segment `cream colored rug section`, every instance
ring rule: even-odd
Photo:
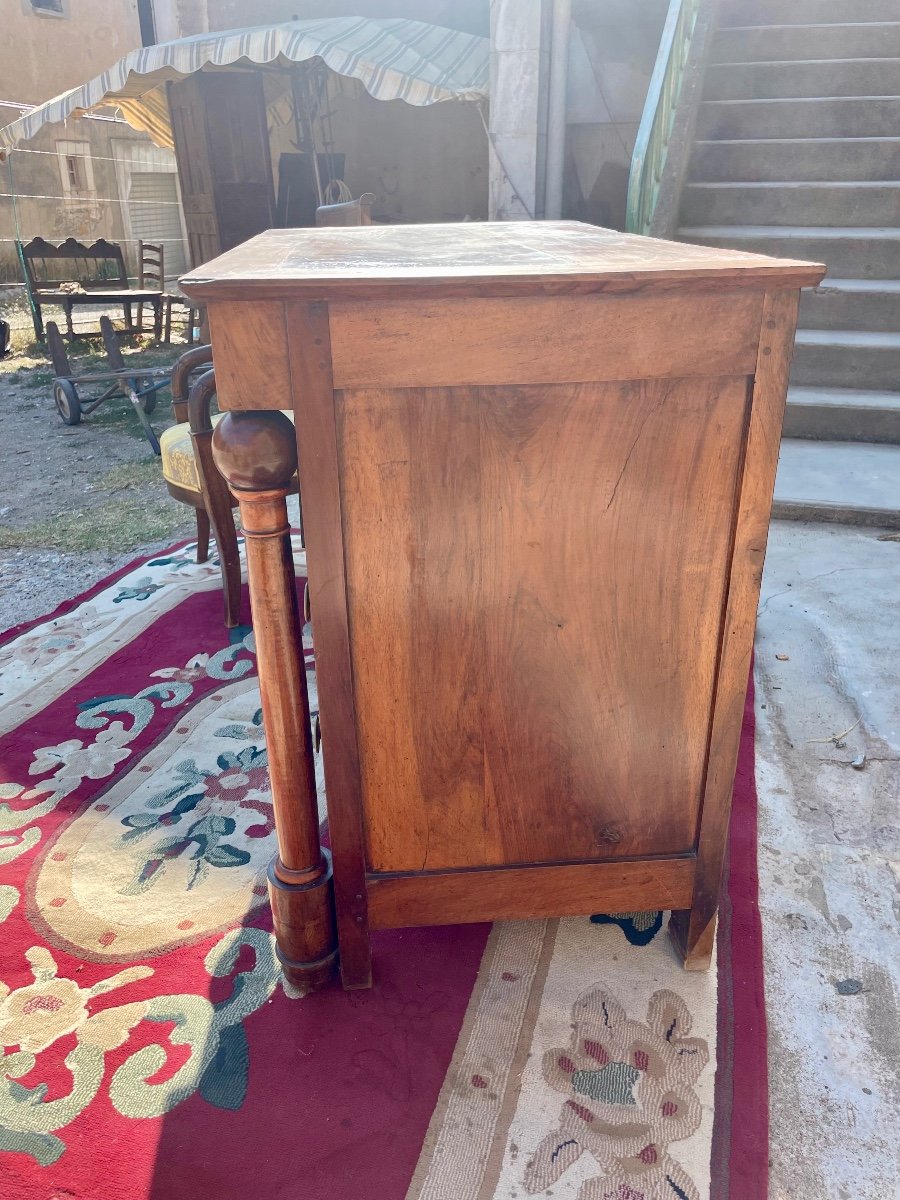
[[[406,1200],[524,1200],[525,1196],[562,1200],[709,1200],[714,1091],[717,995],[715,973],[685,973],[676,957],[663,926],[646,945],[631,944],[626,934],[651,928],[649,918],[633,914],[602,926],[587,918],[497,924],[492,932],[453,1060]]]

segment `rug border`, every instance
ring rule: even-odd
[[[748,787],[736,790],[737,800],[732,809],[724,885],[722,892],[717,956],[718,986],[716,1111],[714,1119],[710,1200],[768,1200],[769,1164],[768,1048],[762,925],[759,903],[758,852],[758,798],[755,773],[755,736],[754,677],[751,669],[743,717],[745,727],[750,726],[745,761],[738,766],[745,769]],[[744,1035],[736,1039],[736,1028]]]
[[[171,544],[154,553],[139,555],[121,567],[103,577],[90,587],[70,598],[62,601],[59,605],[48,613],[17,624],[0,632],[0,647],[40,625],[69,613],[82,604],[93,598],[122,577],[146,563],[165,554],[170,554],[196,542],[196,538],[185,538]]]

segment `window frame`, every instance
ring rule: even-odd
[[[22,6],[28,14],[41,18],[60,19],[67,19],[69,15],[69,0],[22,0]]]
[[[90,143],[86,141],[64,140],[56,140],[56,147],[61,183],[65,197],[88,198],[94,194],[95,186]],[[73,185],[70,174],[70,160],[80,160],[83,182],[83,186]]]

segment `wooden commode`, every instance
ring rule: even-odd
[[[215,428],[214,454],[242,508],[279,849],[269,881],[281,959],[293,981],[312,988],[329,978],[339,949],[344,985],[370,985],[370,928],[657,909],[673,909],[671,930],[688,968],[706,968],[712,950],[728,819],[800,288],[823,277],[820,265],[632,237],[575,222],[271,230],[191,273],[181,287],[208,310],[220,407],[230,412]],[[298,454],[333,866],[320,846],[302,654],[284,500]],[[294,409],[296,429],[279,409]]]

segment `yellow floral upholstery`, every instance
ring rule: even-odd
[[[163,475],[166,481],[188,490],[201,492],[194,456],[194,450],[188,422],[182,422],[163,431],[159,437]],[[217,423],[222,414],[215,414],[212,418],[213,424]]]
[[[194,456],[194,450],[188,422],[183,422],[164,430],[159,437],[163,475],[166,481],[182,488],[197,492],[201,492]],[[213,426],[218,422],[223,414],[213,414],[212,419]],[[284,413],[293,421],[295,416],[292,411]]]

